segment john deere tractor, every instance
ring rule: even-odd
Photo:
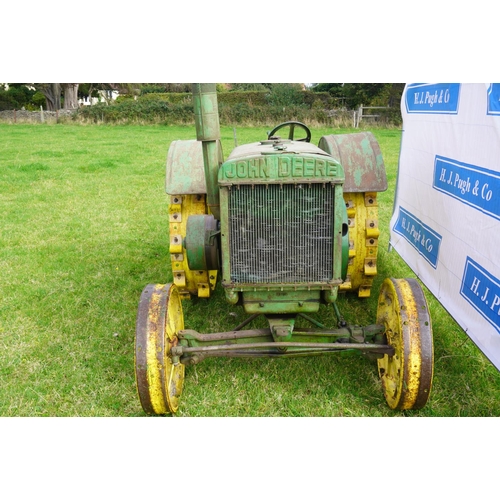
[[[385,168],[378,143],[370,132],[322,136],[317,147],[310,143],[311,130],[300,122],[286,122],[277,126],[260,142],[237,146],[225,160],[221,149],[217,97],[214,84],[193,84],[193,95],[197,140],[173,141],[168,152],[166,174],[166,191],[169,197],[169,246],[173,283],[147,285],[141,294],[136,325],[135,369],[139,400],[147,414],[168,414],[177,412],[183,388],[185,367],[211,356],[286,357],[322,354],[344,350],[358,350],[377,358],[379,376],[387,404],[394,409],[419,409],[426,404],[431,389],[433,368],[432,320],[421,286],[413,279],[386,279],[381,287],[375,324],[364,326],[348,325],[337,307],[338,292],[354,292],[361,298],[369,296],[377,270],[378,224],[377,193],[387,189]],[[230,331],[206,333],[185,329],[181,300],[194,296],[209,299],[217,286],[222,286],[228,304],[242,306],[249,318]],[[314,319],[314,313],[328,304],[335,310],[336,325],[325,326]],[[243,329],[258,316],[265,316],[268,328]],[[313,328],[299,328],[295,323],[299,317],[311,322]]]

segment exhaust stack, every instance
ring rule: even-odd
[[[220,130],[217,97],[216,88],[215,84],[201,84],[197,83],[192,85],[192,89],[197,137],[197,140],[202,142],[204,166],[207,194],[207,204],[210,211],[216,219],[220,220],[220,208],[218,178],[218,170],[222,160],[220,157]]]

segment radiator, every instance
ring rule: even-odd
[[[242,185],[233,187],[230,191],[229,200],[230,256],[230,270],[231,280],[235,283],[310,283],[327,282],[332,279],[333,265],[334,187],[329,184],[269,184],[267,185]]]

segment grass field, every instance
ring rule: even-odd
[[[195,127],[136,126],[0,125],[0,416],[143,416],[136,392],[133,361],[135,320],[140,293],[146,284],[171,282],[168,251],[168,210],[164,188],[166,153],[172,139],[195,139]],[[210,359],[186,370],[185,388],[178,416],[402,416],[386,407],[376,369],[376,363],[354,353],[331,356],[284,360]],[[500,416],[500,374],[429,293],[427,294],[433,319],[435,350],[434,384],[430,400],[423,410],[403,413],[408,416]],[[364,324],[374,323],[378,288],[385,277],[412,277],[411,271],[396,253],[387,251],[401,132],[395,129],[374,129],[385,159],[390,189],[379,196],[381,235],[377,278],[371,298],[365,301],[345,295],[339,299],[339,306],[349,322]],[[210,301],[194,300],[184,303],[186,327],[202,332],[227,331],[244,318],[242,310],[226,304],[220,289]],[[237,128],[238,144],[265,138],[266,128]],[[223,149],[227,157],[233,146],[233,128],[222,128]],[[316,144],[322,135],[347,131],[314,128],[312,142]],[[324,309],[322,319],[333,324],[333,310]]]

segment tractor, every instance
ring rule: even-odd
[[[216,84],[192,84],[197,140],[172,141],[168,151],[166,169],[166,189],[169,205],[169,249],[173,283],[147,285],[141,295],[137,314],[135,344],[135,376],[140,403],[147,414],[161,415],[173,414],[178,410],[183,388],[186,367],[209,357],[288,357],[334,353],[345,350],[357,350],[376,359],[383,392],[388,406],[396,410],[420,409],[426,404],[431,390],[433,370],[433,346],[431,320],[427,303],[419,282],[414,279],[384,279],[379,293],[376,322],[366,326],[350,325],[344,320],[337,303],[339,293],[356,293],[361,300],[370,295],[374,277],[377,273],[377,256],[379,235],[377,193],[387,189],[385,167],[379,145],[371,132],[322,136],[317,146],[311,145],[311,130],[301,122],[292,121],[279,124],[260,142],[236,146],[224,161],[221,144]],[[185,328],[182,301],[194,297],[209,299],[219,285],[229,305],[242,307],[249,317],[231,331],[204,333]],[[328,304],[335,312],[336,324],[327,327],[314,319],[314,313]],[[258,316],[265,316],[268,328],[244,329]],[[295,323],[299,317],[311,323],[312,328],[299,328]],[[277,133],[284,130],[286,139]]]

